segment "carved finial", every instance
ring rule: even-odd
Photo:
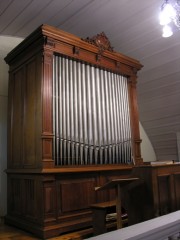
[[[99,54],[101,54],[106,50],[113,52],[113,48],[110,43],[109,39],[107,37],[103,31],[102,33],[98,34],[97,35],[92,37],[92,38],[87,37],[86,39],[81,39],[89,43],[94,45],[99,48]]]

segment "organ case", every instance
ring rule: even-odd
[[[95,193],[95,187],[113,179],[131,175],[132,166],[142,164],[140,149],[139,123],[137,106],[136,91],[137,72],[142,66],[138,61],[113,51],[109,41],[104,33],[99,34],[91,39],[81,39],[73,35],[47,25],[43,25],[36,30],[11,52],[7,56],[5,60],[10,66],[9,89],[8,126],[8,212],[6,218],[6,222],[28,230],[44,238],[55,236],[64,232],[85,228],[92,225],[92,218],[89,206],[94,203],[113,199],[115,195],[114,190]]]

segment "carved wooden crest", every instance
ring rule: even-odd
[[[86,39],[81,39],[83,40],[98,47],[99,49],[99,54],[102,54],[104,50],[107,50],[113,52],[113,48],[110,43],[109,39],[107,37],[103,31],[102,33],[98,34],[97,35],[92,37],[92,38],[87,37]]]

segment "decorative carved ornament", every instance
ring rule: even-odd
[[[73,53],[77,55],[79,55],[80,48],[79,48],[75,46],[73,49]]]
[[[44,39],[45,45],[49,45],[51,47],[55,47],[55,41],[52,39],[48,37],[45,37]]]
[[[103,31],[102,33],[98,34],[97,35],[92,37],[92,38],[87,37],[86,39],[81,39],[89,43],[94,45],[99,48],[99,54],[101,54],[106,50],[113,52],[113,48],[110,43],[109,39],[107,37]]]

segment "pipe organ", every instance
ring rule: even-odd
[[[56,236],[65,232],[92,227],[92,213],[90,209],[90,205],[97,202],[112,200],[115,196],[115,190],[95,192],[95,187],[101,185],[113,179],[128,177],[131,173],[132,167],[143,163],[140,151],[140,145],[139,124],[136,91],[137,72],[143,66],[136,60],[114,51],[108,39],[104,33],[99,34],[93,38],[81,39],[73,35],[47,25],[42,25],[6,56],[5,61],[10,65],[9,76],[8,136],[8,167],[6,171],[8,178],[8,210],[6,218],[6,222],[35,233],[39,237],[46,238]]]
[[[98,68],[82,62],[70,59],[62,55],[53,57],[53,129],[54,135],[53,148],[53,154],[56,165],[75,165],[120,164],[133,164],[132,151],[132,145],[128,91],[128,78],[120,74]]]

